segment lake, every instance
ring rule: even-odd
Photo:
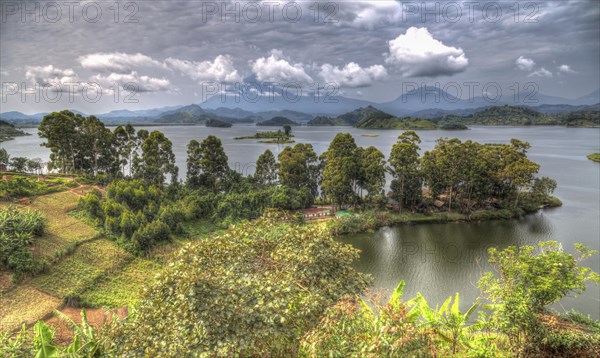
[[[401,279],[406,281],[405,297],[413,297],[416,292],[422,292],[431,304],[440,303],[448,296],[460,291],[465,306],[478,296],[477,282],[482,272],[487,270],[485,255],[487,248],[521,244],[534,244],[540,241],[556,240],[561,242],[565,250],[572,251],[574,243],[581,243],[600,250],[600,164],[587,160],[586,155],[600,151],[600,129],[552,127],[474,127],[467,131],[417,131],[422,140],[422,150],[432,150],[438,137],[456,137],[462,140],[469,139],[484,143],[508,143],[512,137],[531,143],[529,158],[541,165],[540,175],[552,177],[559,183],[555,195],[563,201],[563,207],[543,211],[519,220],[497,221],[478,223],[424,224],[384,228],[374,233],[347,236],[339,239],[362,250],[357,268],[374,276],[376,287],[392,290]],[[267,148],[278,154],[284,146],[273,144],[261,144],[254,140],[232,140],[238,136],[251,135],[257,131],[266,131],[268,127],[236,126],[229,128],[211,128],[196,126],[163,126],[145,128],[149,130],[160,130],[172,141],[181,177],[185,176],[186,145],[192,139],[201,140],[211,134],[221,138],[231,167],[245,174],[253,173],[255,160]],[[318,154],[324,152],[337,132],[351,132],[359,146],[375,146],[387,156],[401,131],[365,130],[343,127],[295,127],[293,131],[296,142],[311,143]],[[43,142],[36,134],[0,144],[12,156],[38,157],[48,161],[49,151],[39,144]],[[600,288],[593,286],[577,299],[566,298],[554,307],[558,310],[575,308],[600,320]],[[600,258],[596,256],[585,263],[600,273]],[[363,134],[378,134],[378,137],[367,137]],[[36,129],[26,129],[30,133],[37,133]]]

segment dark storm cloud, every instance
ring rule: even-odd
[[[70,20],[66,6],[59,21],[49,22],[52,13],[39,12],[37,22],[27,13],[23,22],[22,10],[5,6],[11,1],[3,1],[0,16],[0,70],[3,82],[24,82],[28,68],[49,69],[72,70],[81,80],[138,80],[151,99],[139,102],[136,106],[145,107],[196,102],[202,89],[199,82],[206,79],[228,82],[260,73],[270,78],[296,76],[302,80],[327,81],[336,80],[347,88],[360,87],[362,98],[378,101],[388,100],[401,94],[401,81],[430,82],[498,82],[504,84],[523,81],[528,74],[516,67],[515,62],[519,57],[530,59],[537,65],[530,72],[546,70],[555,76],[529,77],[539,83],[541,92],[569,97],[586,94],[600,87],[598,78],[600,3],[593,1],[532,2],[533,8],[520,3],[516,20],[514,2],[482,2],[470,13],[465,3],[447,1],[435,3],[429,2],[425,19],[420,2],[368,1],[360,2],[341,2],[332,10],[324,2],[315,8],[314,2],[303,2],[288,7],[288,18],[282,11],[287,2],[281,2],[275,11],[269,15],[263,2],[253,2],[264,10],[257,23],[251,6],[243,10],[247,2],[238,2],[237,22],[231,13],[223,18],[220,9],[215,14],[213,5],[220,7],[223,1],[136,1],[137,7],[124,8],[126,2],[120,2],[118,17],[111,3],[99,3],[103,14],[95,23],[87,20],[80,10],[88,6],[92,18],[95,7],[91,2],[81,2]],[[438,51],[436,57],[421,57],[431,52],[429,48],[397,52],[396,61],[388,60],[395,50],[389,44],[412,28],[425,29],[450,52]],[[10,100],[1,110],[26,110],[32,105]],[[100,103],[97,112],[123,107],[122,103]],[[30,11],[37,3],[42,10],[49,2],[27,1]],[[302,8],[302,15],[297,22],[293,20],[295,7]],[[457,8],[463,13],[459,21],[454,15]],[[53,106],[40,102],[40,111]],[[418,54],[411,60],[407,60],[406,53]],[[503,12],[498,19],[494,17],[498,8]],[[228,1],[230,10],[235,2]],[[277,55],[271,62],[274,49]]]

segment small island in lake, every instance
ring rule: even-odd
[[[226,128],[228,128],[232,127],[232,123],[231,123],[216,119],[210,119],[206,121],[206,127]]]
[[[432,120],[419,118],[406,117],[402,118],[391,115],[372,106],[367,106],[341,115],[335,118],[319,116],[308,122],[308,126],[352,126],[356,128],[367,129],[384,129],[407,130],[420,130],[443,129],[437,123]],[[463,125],[451,128],[454,129],[468,129]]]
[[[587,156],[588,159],[595,162],[600,162],[600,153],[592,153]]]
[[[285,117],[280,116],[276,116],[268,120],[260,122],[257,123],[257,126],[283,126],[287,125],[292,126],[298,126],[299,124]]]

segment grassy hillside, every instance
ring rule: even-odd
[[[137,303],[143,291],[143,286],[149,282],[168,260],[167,258],[179,249],[185,242],[209,235],[216,230],[214,226],[201,222],[186,223],[189,237],[176,237],[171,241],[157,247],[145,257],[135,257],[114,242],[105,238],[97,229],[87,224],[84,218],[77,210],[78,199],[93,188],[88,186],[80,186],[60,192],[39,196],[29,205],[18,204],[18,210],[33,210],[41,213],[47,218],[47,226],[43,235],[34,239],[31,249],[35,260],[46,267],[43,272],[17,282],[11,280],[11,273],[7,271],[0,271],[0,333],[13,331],[19,328],[23,322],[30,325],[39,320],[51,317],[54,311],[66,306],[117,308]],[[0,201],[0,209],[16,204],[6,201]]]

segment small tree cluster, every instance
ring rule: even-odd
[[[129,250],[136,253],[145,252],[156,243],[168,239],[171,232],[182,232],[180,224],[183,220],[182,210],[171,202],[161,188],[155,185],[148,184],[141,180],[118,180],[107,186],[105,198],[99,190],[93,190],[80,199],[80,208],[84,209],[105,231],[110,236],[122,243]]]

